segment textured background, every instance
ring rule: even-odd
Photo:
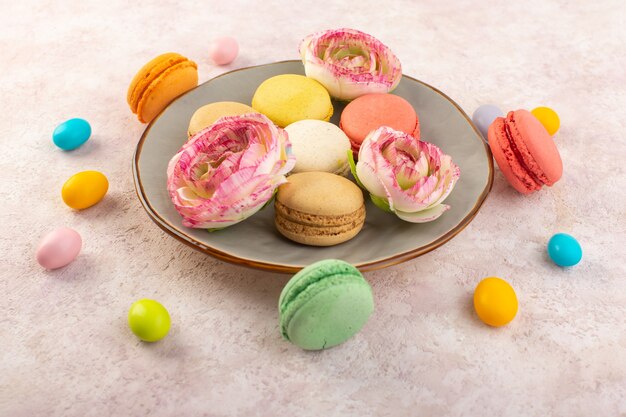
[[[0,416],[202,415],[319,415],[398,416],[402,415],[603,416],[626,415],[626,225],[624,110],[626,106],[625,7],[621,0],[585,2],[536,0],[513,5],[508,2],[448,1],[374,1],[312,2],[307,6],[291,1],[238,1],[72,2],[0,0],[0,173]],[[311,31],[342,26],[354,27],[378,36],[397,53],[407,73],[443,90],[471,114],[478,105],[492,102],[509,109],[550,105],[559,111],[563,126],[556,139],[565,164],[564,178],[554,187],[526,198],[513,192],[497,171],[493,191],[473,223],[450,243],[413,261],[366,275],[374,290],[377,310],[362,332],[346,344],[324,352],[306,353],[280,339],[276,302],[287,277],[225,264],[186,247],[164,234],[148,219],[134,193],[130,160],[143,127],[126,107],[126,88],[136,70],[158,53],[174,50],[197,61],[201,82],[232,68],[296,58],[298,41]],[[507,327],[495,330],[479,323],[470,306],[473,289],[480,279],[492,275],[506,278],[516,288],[521,307],[517,318]],[[169,309],[174,323],[170,335],[158,344],[140,343],[125,325],[129,304],[142,297],[157,298]],[[84,247],[79,259],[64,269],[45,273],[33,259],[37,243],[46,232],[61,226],[73,227],[83,235]],[[82,212],[72,212],[60,201],[60,187],[71,174],[86,169],[102,170],[110,179],[110,192],[101,204]],[[544,246],[551,235],[561,230],[577,236],[585,249],[581,265],[564,271],[548,262]],[[90,120],[95,134],[85,146],[69,154],[54,148],[49,137],[56,124],[74,116]],[[238,37],[242,54],[230,67],[218,68],[209,65],[206,51],[210,38],[227,33]]]

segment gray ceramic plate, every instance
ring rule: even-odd
[[[455,188],[445,202],[452,207],[437,220],[426,224],[411,224],[400,220],[368,203],[366,222],[361,232],[354,239],[339,245],[324,248],[299,245],[284,238],[274,229],[272,204],[244,222],[220,231],[212,232],[184,227],[168,196],[166,188],[166,169],[168,162],[186,140],[186,132],[191,115],[199,106],[216,101],[234,101],[249,104],[258,85],[271,76],[288,73],[304,74],[301,61],[287,61],[237,70],[217,77],[201,85],[174,101],[147,127],[138,144],[133,162],[134,179],[138,196],[152,220],[167,233],[190,246],[222,260],[251,267],[281,272],[294,272],[313,262],[328,258],[342,259],[356,266],[363,271],[379,269],[415,258],[442,245],[461,231],[475,216],[491,189],[493,178],[493,165],[491,153],[474,126],[461,108],[443,93],[413,78],[404,76],[394,93],[405,98],[412,104],[419,115],[422,139],[436,144],[460,166],[461,176]],[[335,110],[332,122],[338,123],[344,103],[334,103]]]

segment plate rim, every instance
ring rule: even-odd
[[[302,267],[260,261],[232,255],[205,244],[186,234],[181,235],[174,226],[164,219],[151,205],[144,191],[139,168],[139,161],[145,140],[153,125],[166,110],[175,102],[190,92],[216,79],[226,75],[245,70],[278,64],[302,62],[298,60],[283,60],[274,62],[240,68],[225,72],[202,83],[173,100],[147,125],[138,142],[134,152],[132,162],[133,180],[136,194],[148,216],[160,229],[184,244],[220,260],[233,264],[267,271],[283,273],[294,273],[299,271]],[[374,261],[355,264],[358,269],[363,272],[378,270],[392,266],[411,260],[436,249],[449,241],[456,236],[471,223],[481,208],[492,189],[494,178],[494,164],[491,150],[482,138],[481,134],[469,117],[457,103],[444,93],[436,88],[413,77],[404,74],[401,76],[423,85],[450,102],[470,124],[484,148],[488,158],[488,165],[489,171],[488,182],[469,213],[454,227],[437,239],[428,244],[415,249]]]

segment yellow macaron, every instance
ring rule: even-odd
[[[197,86],[198,82],[197,64],[176,53],[166,53],[155,58],[142,67],[132,80],[127,93],[127,101],[133,113],[137,114],[139,121],[146,123],[151,121],[175,98]]]
[[[281,128],[300,120],[313,119],[329,121],[333,113],[333,108],[328,91],[318,82],[305,76],[293,74],[283,74],[266,79],[257,89],[252,100],[252,107],[269,118]]]
[[[235,116],[250,113],[259,113],[251,107],[241,103],[225,101],[207,104],[197,109],[192,116],[189,125],[188,132],[188,136],[191,137],[201,130],[211,125],[222,117],[229,116]]]

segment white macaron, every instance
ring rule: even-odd
[[[346,176],[349,172],[348,152],[351,148],[349,139],[339,127],[329,122],[318,120],[301,120],[288,125],[285,129],[288,133],[296,163],[292,173],[317,171],[321,171]]]

